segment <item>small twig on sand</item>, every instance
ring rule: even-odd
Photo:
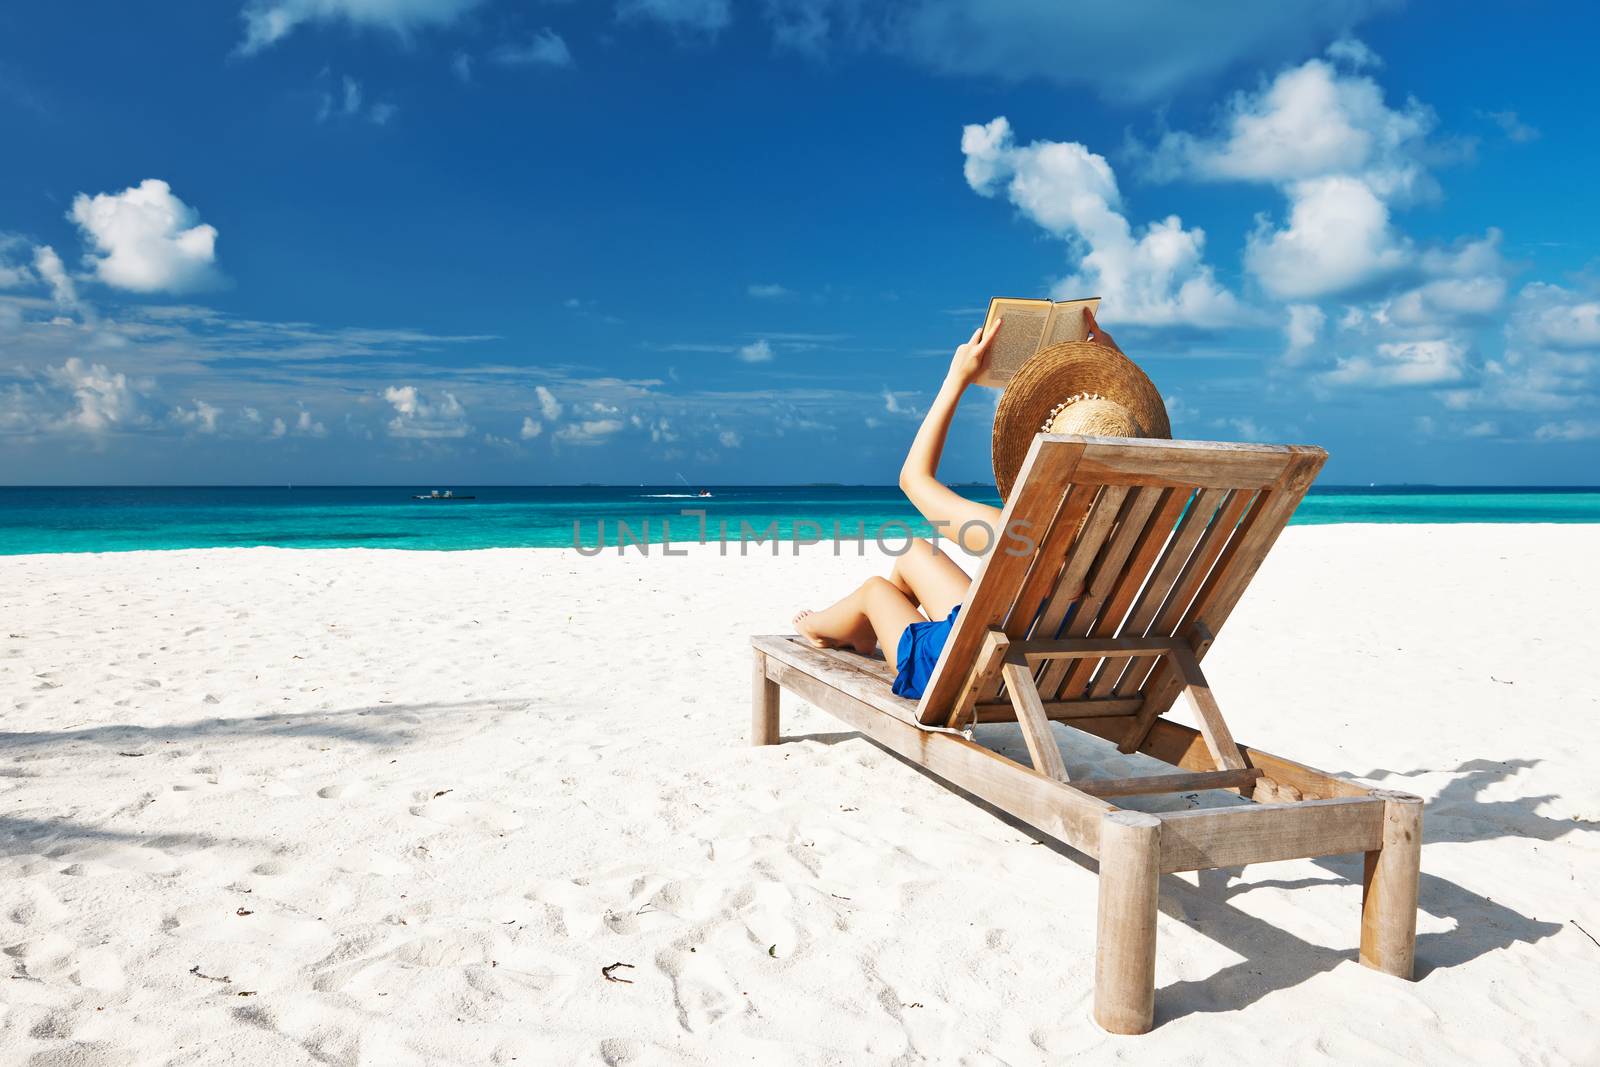
[[[1575,927],[1600,948],[1600,940],[1598,940],[1584,928],[1574,920],[1569,920],[1572,924]]]
[[[601,968],[601,972],[606,981],[627,984],[633,984],[631,979],[624,978],[616,976],[613,972],[619,968],[623,968],[634,969],[633,965],[621,962],[616,962],[612,964]]]
[[[227,976],[218,977],[205,974],[200,971],[199,965],[195,965],[190,969],[189,973],[196,976],[210,981],[222,983],[227,983],[231,982],[231,978]]]

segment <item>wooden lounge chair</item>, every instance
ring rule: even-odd
[[[1038,435],[1001,521],[1001,529],[1028,532],[1032,546],[1004,537],[980,567],[920,703],[892,695],[890,664],[843,651],[819,650],[795,635],[754,637],[754,745],[777,744],[780,687],[831,713],[887,748],[1100,862],[1094,1018],[1106,1031],[1141,1034],[1153,1025],[1157,883],[1159,874],[1352,852],[1366,854],[1359,959],[1377,970],[1409,979],[1413,966],[1423,804],[1417,796],[1377,790],[1235,742],[1199,664],[1326,458],[1320,448]],[[1070,780],[1049,724],[1052,720],[1174,765],[1174,773],[1134,778]],[[1224,788],[1253,802],[1152,814],[1119,808],[1106,798]],[[1033,765],[1027,767],[975,743],[964,726],[1017,721]],[[1200,729],[1163,718],[1182,696]]]

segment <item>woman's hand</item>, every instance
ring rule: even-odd
[[[975,331],[970,340],[957,348],[951,362],[947,379],[964,387],[973,383],[985,369],[990,348],[1004,320],[997,319],[986,332],[982,327]]]
[[[1120,352],[1120,348],[1109,333],[1104,330],[1097,322],[1091,310],[1086,305],[1083,310],[1083,323],[1086,330],[1086,340],[1091,342],[1105,345]]]

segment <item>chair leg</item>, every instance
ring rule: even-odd
[[[1409,980],[1413,975],[1421,848],[1423,801],[1415,795],[1376,789],[1370,795],[1385,800],[1382,848],[1365,854],[1359,962],[1382,972]]]
[[[1101,820],[1094,1010],[1095,1022],[1110,1033],[1132,1035],[1146,1033],[1153,1025],[1156,924],[1160,862],[1160,819],[1145,813],[1121,810],[1107,813]]]
[[[779,685],[766,676],[767,656],[757,649],[754,653],[753,666],[753,707],[751,737],[751,744],[755,746],[778,744],[779,704]]]

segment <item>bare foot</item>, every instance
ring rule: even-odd
[[[810,628],[809,621],[816,613],[808,609],[803,609],[794,616],[792,621],[798,633],[806,638],[816,648],[829,649],[838,647],[838,642],[831,638],[820,635]]]

